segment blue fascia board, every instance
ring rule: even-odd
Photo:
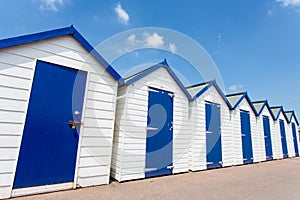
[[[246,93],[245,91],[243,95],[234,106],[233,109],[235,110],[245,97],[248,102],[251,108],[257,117],[258,115],[258,114],[256,110],[256,109],[252,103],[252,101],[251,101],[249,96],[248,95],[247,90]]]
[[[179,86],[181,89],[185,94],[188,98],[190,100],[192,100],[192,97],[191,96],[182,83],[173,71],[169,65],[165,65],[166,68],[170,74]]]
[[[266,105],[266,101],[264,101],[264,103],[260,110],[258,112],[256,109],[258,116],[261,115],[261,114],[263,110]],[[252,103],[253,103],[253,102],[252,101]]]
[[[264,106],[268,106],[267,107],[274,121],[275,117],[268,102],[268,99],[267,101],[266,99],[265,104]],[[261,111],[262,113],[263,108]]]
[[[273,108],[280,108],[279,112],[278,113],[276,117],[275,115],[275,120],[279,120],[278,119],[280,115],[281,112],[284,116],[284,117],[289,124],[289,122],[288,117],[286,115],[284,111],[283,106],[277,106],[275,107],[270,107]]]
[[[295,114],[294,110],[290,111],[286,111],[285,113],[291,113],[291,116],[289,120],[288,118],[290,124],[291,123],[293,116],[295,120],[298,126],[299,126],[299,124],[298,120],[296,116],[296,112]]]
[[[53,30],[37,33],[31,34],[15,37],[4,39],[0,40],[0,49],[15,46],[30,43],[38,41],[52,38],[66,35],[73,34],[75,30],[76,29],[72,26],[68,27]]]
[[[79,32],[72,26],[43,32],[37,33],[21,36],[5,39],[0,40],[0,49],[16,46],[39,41],[53,38],[68,35],[72,35],[90,54],[109,72],[115,80],[117,80],[121,85],[124,81],[123,79],[105,60]]]
[[[169,73],[185,94],[188,98],[190,100],[192,100],[192,98],[191,96],[184,86],[180,80],[176,75],[168,64],[166,60],[166,58],[164,61],[153,66],[145,70],[134,77],[128,80],[125,79],[125,80],[124,84],[127,85],[127,86],[132,84],[146,76],[157,70],[162,67],[166,68]]]
[[[259,115],[257,116],[260,116],[264,108],[267,107],[267,110],[268,108],[270,115],[271,113],[271,117],[273,118],[274,121],[275,117],[271,109],[267,100],[264,100],[264,103],[260,110],[257,114]],[[251,102],[254,103],[256,102]]]
[[[232,109],[232,107],[230,103],[224,94],[221,89],[216,82],[216,80],[212,80],[214,81],[211,81],[201,90],[193,97],[193,100],[197,99],[199,97],[204,93],[211,87],[214,86],[217,90],[218,92],[226,103],[229,109]]]
[[[126,85],[130,85],[134,83],[139,80],[155,71],[163,66],[164,65],[158,64],[155,65],[145,70],[134,77],[129,79],[130,80],[126,80],[126,77],[125,80],[124,84]]]

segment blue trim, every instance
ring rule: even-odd
[[[288,122],[291,123],[293,116],[295,120],[298,126],[299,126],[299,123],[295,113],[293,109],[292,111],[287,111],[284,113],[292,113],[290,119],[288,119]]]
[[[283,106],[274,106],[276,107],[271,107],[271,110],[276,108],[280,108],[279,112],[278,113],[276,117],[274,113],[272,114],[275,116],[275,120],[278,120],[279,117],[281,112],[283,113],[284,117],[289,124],[289,122],[288,117],[286,115],[284,111]]]
[[[209,82],[208,83],[205,87],[196,94],[193,98],[193,100],[197,99],[199,97],[211,87],[214,86],[217,90],[218,92],[226,103],[230,110],[231,108],[232,110],[232,107],[230,103],[224,94],[221,89],[218,85],[215,79]]]
[[[245,97],[246,99],[247,100],[249,104],[256,116],[258,116],[258,114],[253,104],[252,105],[252,101],[251,101],[249,96],[248,95],[247,91],[243,93],[232,94],[229,96],[233,96],[243,94],[243,95],[237,102],[233,107],[232,109],[235,110],[242,101]]]
[[[257,111],[258,116],[260,116],[265,106],[267,106],[267,108],[269,111],[274,121],[275,117],[269,105],[268,100],[265,100],[260,102],[265,102],[264,103],[259,112]],[[252,102],[252,104],[259,103],[259,102]]]
[[[127,85],[127,86],[132,84],[144,77],[148,75],[162,67],[166,68],[169,73],[178,85],[188,98],[190,100],[192,100],[192,98],[191,96],[179,79],[168,64],[165,58],[164,61],[153,66],[143,71],[136,74],[137,75],[132,75],[135,77],[131,78],[127,78],[128,80],[125,79],[124,84]]]
[[[38,33],[21,36],[5,39],[0,40],[0,49],[16,46],[39,41],[53,38],[67,35],[71,35],[91,54],[113,77],[113,78],[119,82],[121,85],[124,81],[120,75],[113,69],[111,65],[108,64],[105,60],[93,47],[73,26],[52,30]]]

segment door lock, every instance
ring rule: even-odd
[[[71,127],[73,129],[77,128],[76,127],[76,125],[82,125],[85,123],[78,121],[69,121],[68,123]]]

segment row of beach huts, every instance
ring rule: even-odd
[[[215,80],[187,87],[183,85],[169,66],[166,60],[126,78],[122,78],[80,34],[72,25],[71,27],[0,40],[0,199],[32,194],[105,184],[109,184],[111,177],[119,182],[163,175],[254,163],[270,160],[299,156],[299,137],[297,131],[299,125],[294,111],[285,111],[282,106],[271,107],[267,100],[254,102],[249,97],[247,93],[225,95]]]

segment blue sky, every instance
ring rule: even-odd
[[[174,30],[189,37],[202,46],[220,71],[226,93],[233,93],[247,90],[252,100],[268,99],[271,106],[283,105],[286,110],[295,109],[300,117],[300,93],[297,88],[300,84],[300,0],[229,0],[225,1],[213,0],[170,1],[152,0],[143,1],[133,0],[124,1],[104,0],[96,1],[64,0],[0,0],[0,38],[4,38],[58,28],[73,24],[93,46],[97,46],[112,36],[121,32],[137,28],[148,27],[159,27]],[[132,66],[158,62],[164,58],[168,59],[170,65],[187,79],[189,84],[201,82],[207,78],[196,76],[189,60],[184,60],[175,53],[181,51],[181,47],[176,40],[176,34],[172,36],[164,35],[158,31],[150,31],[143,35],[146,43],[152,47],[165,47],[160,50],[154,49],[146,49],[127,53],[114,62],[115,69],[123,73]],[[127,40],[138,41],[138,35],[128,34]]]

